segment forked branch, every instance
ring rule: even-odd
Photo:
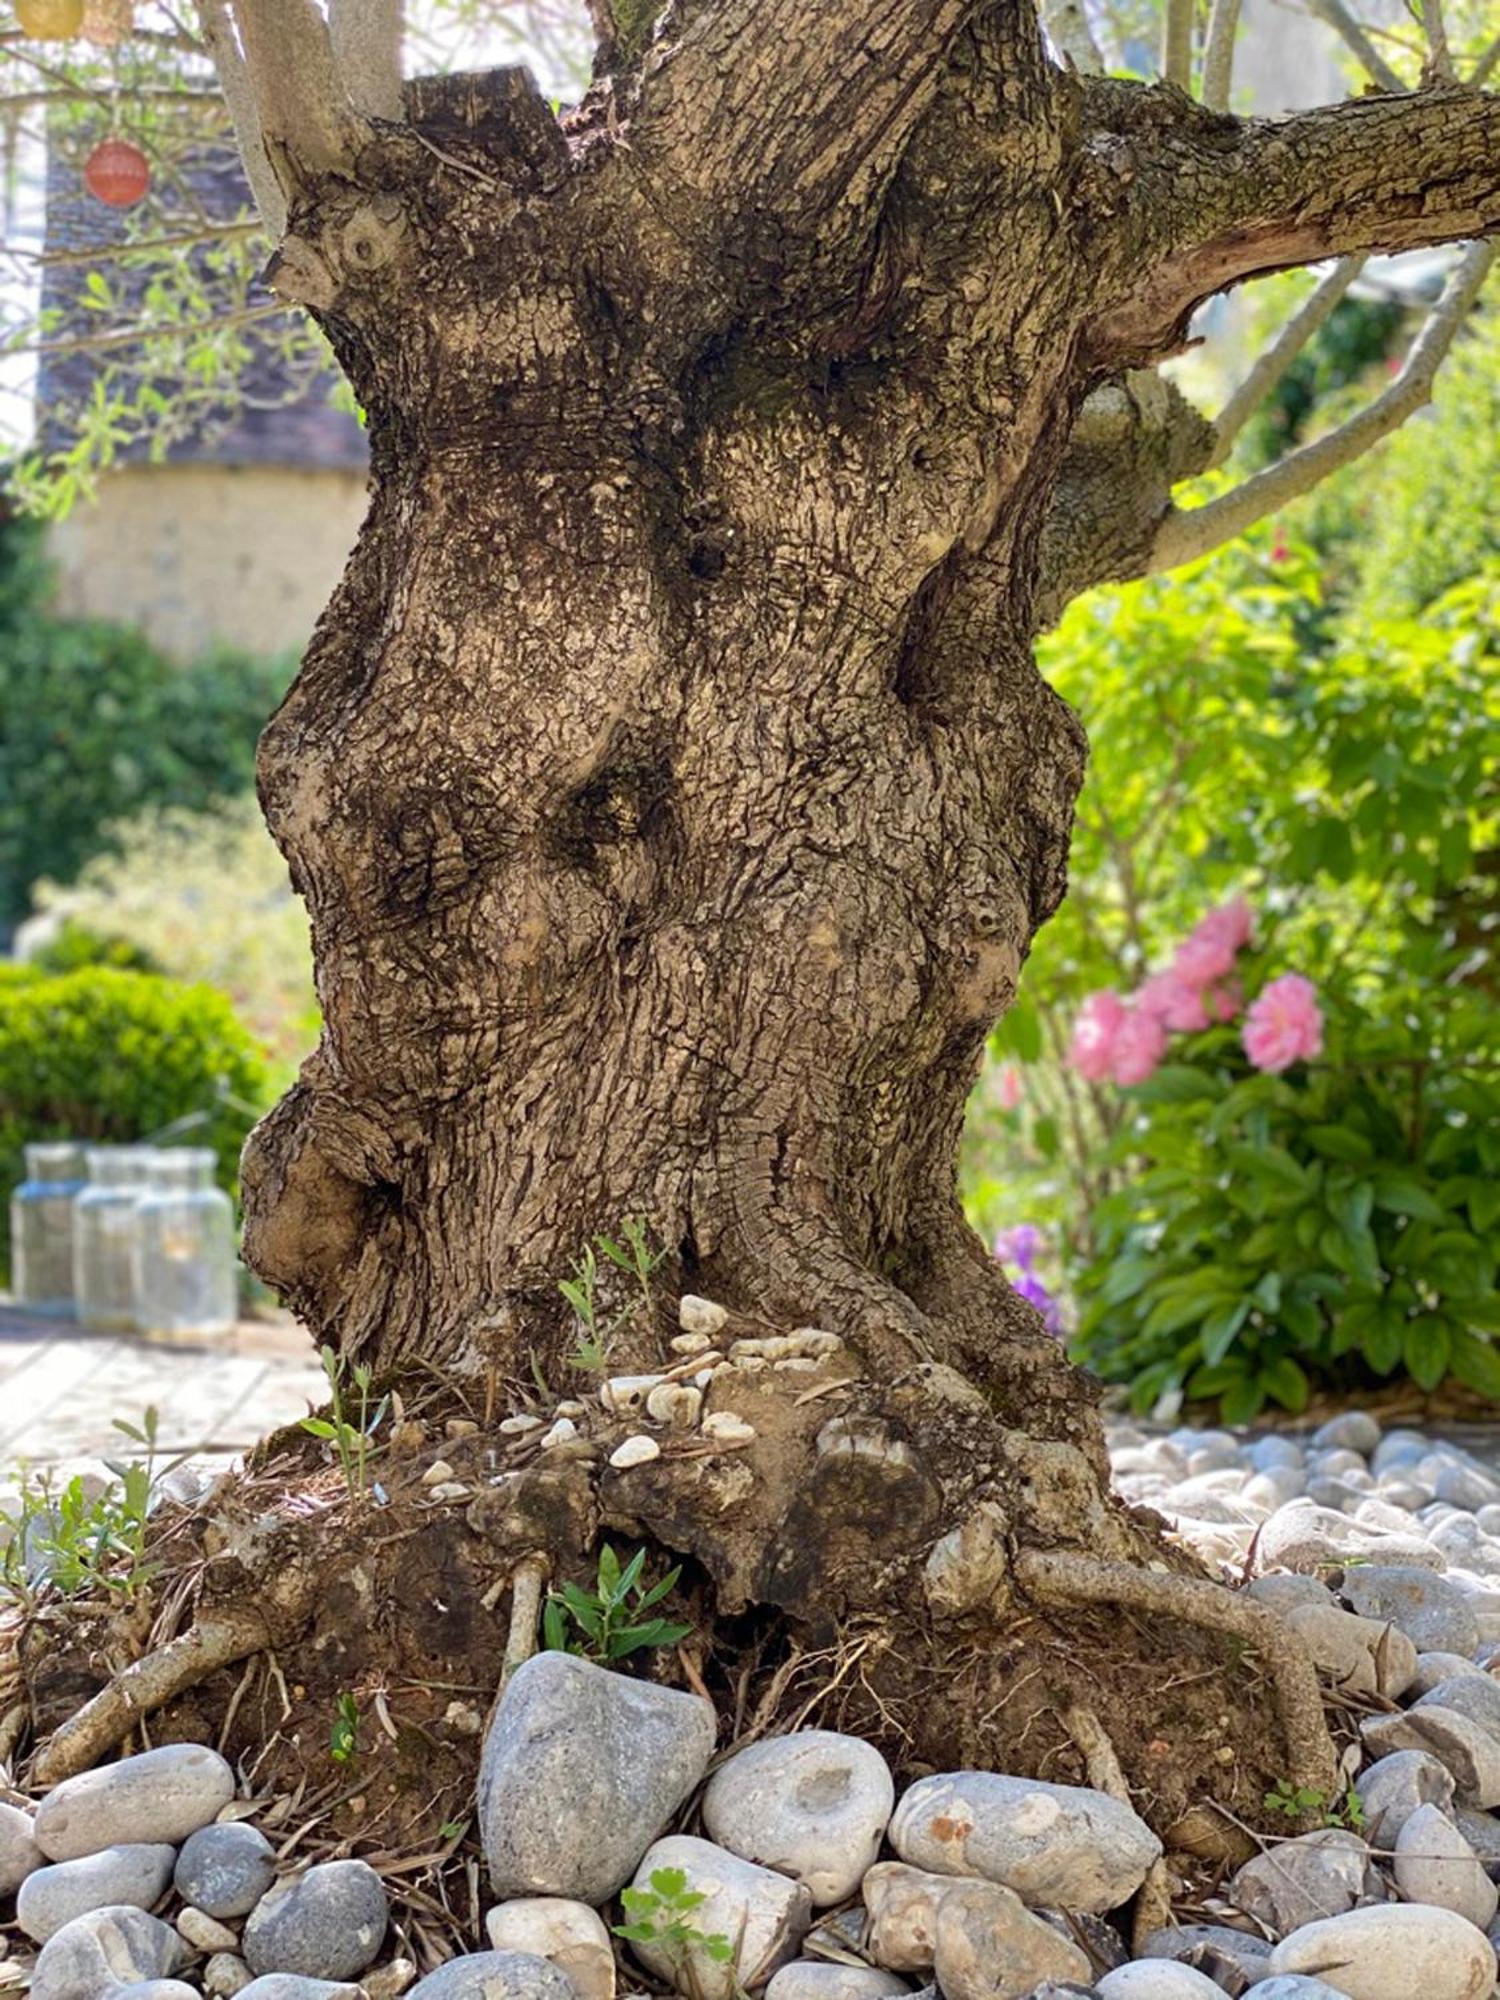
[[[1305,493],[1335,471],[1359,458],[1402,424],[1431,397],[1436,373],[1473,305],[1494,262],[1495,245],[1480,242],[1470,246],[1453,271],[1443,295],[1414,341],[1399,375],[1375,401],[1324,436],[1290,454],[1200,508],[1169,511],[1158,529],[1148,567],[1152,571],[1167,570],[1205,554]]]
[[[1343,259],[1334,265],[1261,353],[1214,420],[1215,444],[1208,470],[1225,462],[1243,427],[1265,399],[1275,390],[1304,349],[1330,317],[1367,261],[1362,255]]]
[[[403,0],[329,0],[329,28],[335,60],[351,103],[361,115],[399,123],[403,115],[401,47],[403,27]]]

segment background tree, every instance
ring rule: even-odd
[[[1264,1612],[1206,1583],[1107,1500],[1091,1394],[964,1225],[953,1185],[958,1128],[986,1035],[1063,888],[1083,733],[1031,660],[1034,634],[1084,588],[1197,557],[1387,433],[1421,402],[1490,265],[1487,245],[1467,250],[1396,379],[1367,411],[1199,506],[1177,506],[1173,488],[1216,463],[1365,255],[1480,237],[1500,224],[1500,102],[1455,75],[1454,39],[1430,3],[1421,80],[1269,123],[1229,115],[1234,4],[1167,6],[1160,85],[1105,76],[1081,13],[1014,0],[718,0],[596,13],[595,80],[577,108],[558,115],[516,69],[403,79],[396,12],[361,0],[205,0],[200,19],[274,251],[268,282],[322,327],[370,424],[372,505],[346,575],[260,748],[261,798],[310,914],[324,1027],[321,1047],[246,1152],[247,1255],[340,1353],[385,1375],[563,1385],[575,1329],[555,1287],[583,1243],[632,1216],[647,1221],[668,1281],[777,1326],[817,1320],[856,1356],[842,1410],[766,1393],[748,1488],[715,1488],[695,1457],[623,1490],[607,1472],[588,1503],[695,1557],[723,1613],[767,1605],[813,1629],[864,1616],[912,1638],[910,1658],[871,1667],[873,1698],[905,1707],[915,1756],[1035,1762],[1034,1723],[1083,1683],[1119,1717],[1128,1765],[1149,1770],[1154,1736],[1127,1641],[1057,1651],[1033,1613],[1086,1623],[1102,1604],[1233,1632],[1265,1658],[1285,1749],[1248,1724],[1242,1765],[1332,1782],[1312,1672]],[[1212,423],[1159,375],[1204,300],[1245,277],[1344,259]],[[1207,1721],[1155,1797],[1178,1805],[1224,1761]],[[946,1621],[989,1633],[1003,1611],[1007,1642],[930,1681]],[[659,1359],[668,1328],[641,1314],[617,1335],[611,1368]],[[1049,1663],[1036,1702],[997,1699],[1028,1647]],[[555,1555],[578,1530],[567,1510],[508,1532]],[[278,1550],[279,1603],[302,1572]]]

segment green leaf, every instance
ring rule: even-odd
[[[543,1611],[543,1637],[545,1650],[568,1652],[567,1624],[564,1606],[555,1596],[549,1595]]]
[[[1451,1333],[1450,1370],[1461,1383],[1493,1401],[1500,1402],[1500,1355],[1491,1343],[1480,1338],[1466,1328],[1454,1328]]]
[[[660,1620],[653,1620],[641,1625],[624,1628],[611,1635],[609,1642],[609,1658],[619,1659],[644,1648],[674,1645],[689,1635],[693,1628],[685,1624],[674,1624]]]
[[[1435,1389],[1448,1372],[1451,1355],[1451,1333],[1449,1323],[1438,1314],[1421,1314],[1407,1323],[1403,1334],[1402,1351],[1406,1369],[1418,1386],[1427,1392]]]
[[[1295,1415],[1306,1408],[1310,1392],[1310,1385],[1306,1373],[1292,1357],[1282,1354],[1262,1364],[1258,1373],[1258,1381],[1267,1394],[1284,1408]]]
[[[597,1590],[599,1598],[606,1602],[617,1601],[617,1593],[621,1577],[621,1569],[617,1555],[610,1544],[604,1543],[601,1548],[597,1564]]]
[[[1428,1188],[1413,1176],[1394,1172],[1384,1172],[1374,1178],[1375,1203],[1387,1212],[1419,1220],[1442,1221],[1446,1213]]]
[[[682,1573],[681,1564],[672,1567],[657,1584],[639,1596],[635,1609],[644,1610],[663,1600],[675,1587]]]
[[[1220,1401],[1220,1413],[1225,1424],[1248,1424],[1259,1412],[1265,1400],[1265,1393],[1258,1380],[1246,1377],[1225,1391]]]
[[[1324,1157],[1350,1164],[1366,1164],[1376,1156],[1373,1144],[1364,1134],[1345,1126],[1333,1125],[1315,1125],[1304,1128],[1305,1139]]]
[[[685,1871],[679,1868],[658,1868],[648,1877],[651,1890],[664,1901],[675,1902],[687,1892],[688,1880]]]
[[[595,1598],[586,1593],[575,1584],[569,1582],[564,1584],[560,1593],[573,1617],[588,1636],[596,1640],[601,1637],[603,1629],[602,1609]]]
[[[1200,1328],[1199,1339],[1205,1361],[1211,1364],[1220,1362],[1228,1352],[1249,1314],[1251,1307],[1250,1299],[1242,1298],[1210,1313],[1204,1320]]]

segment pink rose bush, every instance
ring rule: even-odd
[[[1278,1075],[1297,1061],[1313,1059],[1322,1051],[1323,1023],[1315,985],[1301,974],[1287,973],[1270,982],[1254,1000],[1246,1013],[1243,1035],[1245,1052],[1254,1066],[1264,1072]]]
[[[1206,913],[1177,947],[1167,968],[1146,978],[1132,996],[1105,989],[1087,998],[1076,1020],[1069,1051],[1069,1064],[1086,1080],[1128,1086],[1145,1082],[1162,1062],[1171,1033],[1197,1033],[1237,1018],[1245,1000],[1236,970],[1238,955],[1252,942],[1254,912],[1242,896]],[[1246,1012],[1243,1039],[1247,1057],[1256,1068],[1274,1074],[1322,1052],[1322,1018],[1314,985],[1299,974],[1285,974],[1269,983]]]

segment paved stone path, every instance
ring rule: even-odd
[[[307,1336],[294,1322],[242,1322],[227,1340],[196,1348],[159,1346],[124,1336],[99,1336],[0,1305],[0,1482],[8,1483],[17,1464],[65,1472],[95,1468],[102,1453],[119,1454],[130,1446],[111,1426],[117,1417],[138,1425],[148,1404],[159,1410],[159,1446],[164,1455],[192,1454],[196,1463],[226,1463],[270,1431],[306,1414],[309,1406],[326,1400],[325,1382]]]

